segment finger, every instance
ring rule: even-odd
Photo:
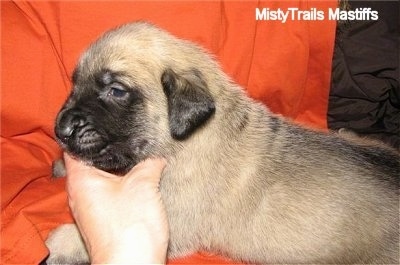
[[[76,160],[69,155],[68,154],[64,154],[65,163],[67,172],[67,178],[66,187],[67,193],[69,197],[70,203],[72,198],[74,198],[83,192],[89,192],[93,193],[97,191],[101,191],[105,189],[113,187],[113,183],[117,183],[120,182],[119,177],[100,170],[90,166],[81,161]]]

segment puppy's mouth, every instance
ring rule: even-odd
[[[87,139],[79,139],[80,144],[75,143],[66,145],[65,144],[61,144],[66,151],[71,155],[76,158],[84,161],[88,164],[102,170],[115,174],[119,175],[123,175],[127,173],[136,163],[129,155],[125,155],[117,151],[119,148],[113,145],[102,142],[92,142]],[[73,148],[72,146],[76,146],[78,148]]]
[[[83,128],[83,129],[77,132],[74,141],[77,148],[82,154],[91,154],[99,152],[99,154],[104,153],[104,151],[107,146],[107,139],[104,137],[94,129],[92,128]]]
[[[72,128],[68,125],[63,126],[62,124],[56,127],[56,134],[58,143],[66,150],[71,153],[79,157],[90,157],[104,153],[107,146],[108,139],[105,137],[91,126],[90,125],[86,125],[74,128]]]
[[[136,163],[129,154],[122,153],[123,148],[112,142],[107,134],[98,130],[88,122],[79,122],[70,117],[57,122],[55,130],[57,141],[62,148],[71,155],[76,158],[82,160],[99,169],[112,173],[121,175],[129,171]]]

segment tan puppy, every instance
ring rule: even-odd
[[[169,161],[161,182],[161,192],[168,211],[170,227],[169,258],[178,257],[199,250],[204,250],[222,254],[234,259],[258,263],[396,263],[399,259],[399,190],[400,156],[389,149],[352,142],[334,135],[311,131],[292,124],[273,114],[264,106],[249,98],[241,87],[231,81],[207,52],[192,43],[178,39],[148,23],[133,23],[110,31],[89,47],[80,59],[74,74],[73,91],[58,116],[56,126],[58,141],[67,152],[101,169],[122,174],[140,161],[152,156],[163,156]],[[47,243],[51,253],[48,263],[76,261],[88,261],[75,226],[63,226],[50,236]]]

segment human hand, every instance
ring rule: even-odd
[[[168,222],[165,208],[162,201],[159,186],[161,174],[166,164],[164,159],[149,159],[137,165],[122,178],[86,165],[73,159],[66,153],[65,160],[67,172],[67,189],[70,207],[88,250],[92,263],[165,263],[169,237]]]

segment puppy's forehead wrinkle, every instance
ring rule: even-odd
[[[121,83],[124,85],[129,86],[131,85],[128,78],[129,74],[125,72],[117,71],[110,70],[109,68],[105,68],[94,74],[93,77],[98,85],[102,87],[102,86],[106,86],[116,82]]]
[[[83,56],[78,67],[84,71],[81,77],[74,79],[77,80],[79,79],[85,82],[89,79],[98,79],[104,86],[114,81],[122,83],[130,87],[137,87],[142,85],[155,86],[163,69],[160,63],[156,61],[150,62],[144,58],[140,54],[122,55],[120,53],[115,56],[111,54],[106,55],[110,58],[101,58],[93,57],[89,55]],[[88,52],[90,55],[92,52]]]
[[[101,79],[101,80],[104,85],[108,85],[112,83],[115,79],[110,71],[106,70],[104,70],[103,74],[102,72],[100,77]]]

